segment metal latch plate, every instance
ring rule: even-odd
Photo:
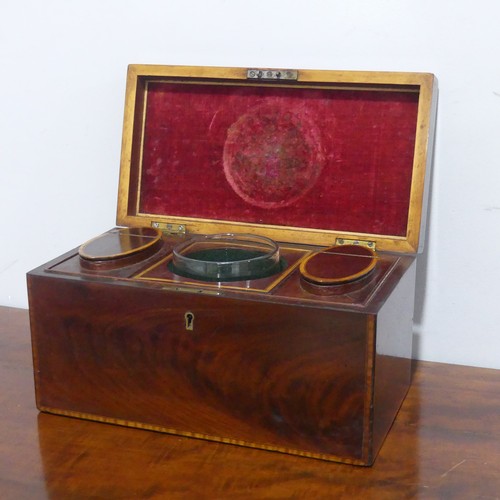
[[[298,70],[266,69],[247,69],[247,79],[256,80],[298,80]]]
[[[337,238],[336,241],[336,245],[358,245],[370,248],[370,249],[375,250],[376,248],[376,243],[373,241],[360,240],[356,239]]]
[[[165,223],[153,221],[151,224],[152,228],[160,229],[163,233],[175,235],[186,235],[186,227],[184,224],[172,223]]]

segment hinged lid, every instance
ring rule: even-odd
[[[188,233],[246,232],[281,240],[331,246],[338,239],[370,241],[380,250],[416,252],[422,245],[428,173],[435,116],[436,84],[434,75],[419,73],[358,72],[131,65],[128,72],[117,221],[121,225],[181,227]]]

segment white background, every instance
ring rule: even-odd
[[[126,71],[128,63],[138,63],[330,69],[417,71],[434,72],[439,79],[440,93],[429,229],[426,250],[419,260],[413,356],[428,360],[500,368],[500,2],[493,0],[323,0],[180,0],[176,1],[130,0],[2,0],[0,7],[0,207],[2,222],[0,253],[0,305],[28,307],[24,273],[114,226]]]

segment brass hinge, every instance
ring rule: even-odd
[[[247,69],[247,79],[258,80],[298,80],[298,70],[263,69]]]
[[[375,250],[376,248],[376,242],[372,241],[354,239],[338,238],[336,240],[336,245],[358,245],[370,248],[370,249]]]
[[[159,229],[164,233],[174,235],[186,235],[186,227],[184,224],[172,223],[164,223],[152,221],[150,225],[154,228]]]

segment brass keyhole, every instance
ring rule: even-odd
[[[185,326],[186,330],[192,331],[194,327],[194,315],[193,313],[188,311],[188,312],[185,313]]]

